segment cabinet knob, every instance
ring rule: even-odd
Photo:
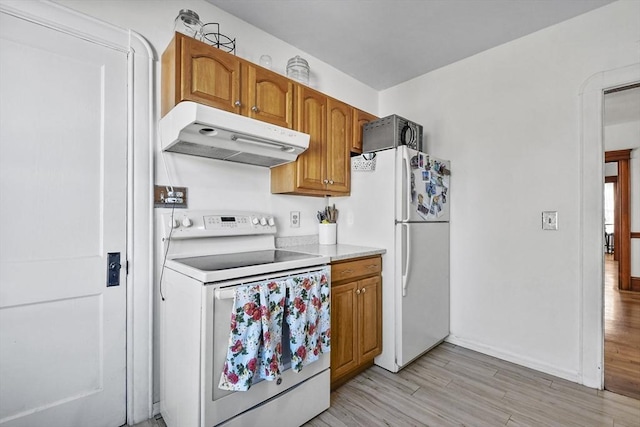
[[[259,108],[258,107],[254,105],[251,109],[252,111],[256,113],[259,112]]]
[[[366,288],[362,288],[361,292],[364,294],[366,292]]]
[[[329,181],[326,179],[323,180],[324,184],[328,184]]]
[[[361,293],[360,289],[358,289],[354,292],[359,295]]]
[[[334,184],[334,181],[333,180],[329,180],[329,184]]]
[[[236,100],[234,104],[236,107],[240,107],[242,105],[240,100]]]

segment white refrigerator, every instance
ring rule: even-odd
[[[375,360],[376,364],[395,373],[439,343],[449,334],[449,237],[450,163],[404,146],[378,151],[374,160],[367,160],[360,156],[352,158],[351,196],[335,203],[340,212],[338,223],[338,243],[382,247],[387,251],[383,256],[383,285],[382,289],[383,309],[383,352]]]

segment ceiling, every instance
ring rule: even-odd
[[[610,3],[614,0],[207,0],[208,2],[327,63],[375,89],[383,90],[428,72]]]

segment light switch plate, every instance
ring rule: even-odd
[[[558,215],[557,211],[542,211],[542,230],[558,230]]]

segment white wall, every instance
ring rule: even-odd
[[[423,123],[427,136],[427,152],[452,160],[451,251],[451,341],[576,381],[580,379],[581,348],[580,339],[581,291],[580,236],[580,87],[595,73],[632,64],[640,59],[640,1],[620,1],[427,74],[381,93],[380,114],[396,113]],[[541,211],[554,210],[559,211],[559,231],[541,231]]]

